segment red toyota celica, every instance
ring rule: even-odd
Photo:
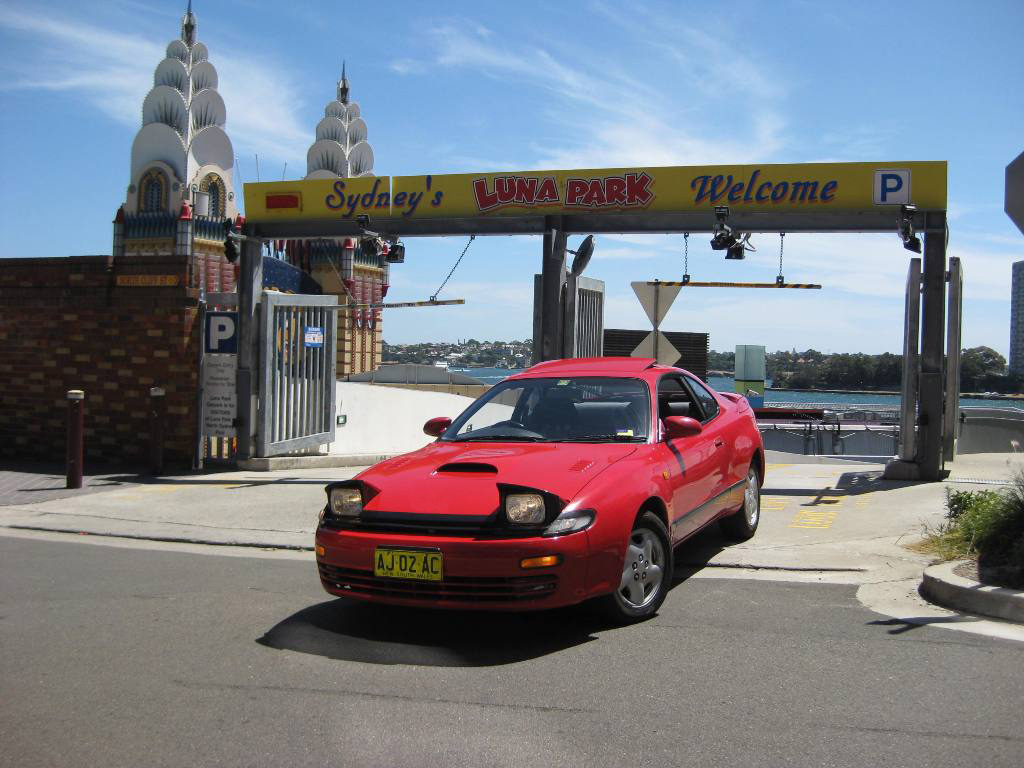
[[[517,610],[551,608],[597,598],[618,621],[635,621],[655,613],[672,583],[673,547],[716,520],[731,539],[746,540],[756,532],[765,466],[763,445],[752,410],[742,396],[714,392],[688,372],[639,358],[590,358],[543,362],[492,387],[456,419],[438,418],[428,421],[423,430],[438,439],[419,450],[380,463],[347,481],[330,484],[316,535],[317,560],[323,588],[335,595],[394,604],[474,609]]]

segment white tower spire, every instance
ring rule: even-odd
[[[316,127],[316,139],[307,153],[307,179],[372,176],[374,158],[372,149],[367,140],[367,125],[361,117],[359,104],[349,100],[350,89],[343,62],[342,74],[337,86],[337,99],[328,103],[325,109],[325,116]]]
[[[141,127],[132,145],[130,180],[124,213],[149,212],[177,213],[184,200],[197,206],[196,213],[214,218],[234,217],[237,213],[232,177],[234,157],[233,147],[225,131],[226,107],[218,91],[218,74],[208,59],[208,48],[196,38],[197,21],[190,0],[181,23],[181,36],[168,44],[165,59],[156,67],[153,86],[143,102]]]

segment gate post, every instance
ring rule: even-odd
[[[922,306],[919,402],[919,418],[920,430],[917,457],[921,480],[942,480],[946,474],[943,469],[944,376],[946,252],[945,217],[929,212],[924,245]]]
[[[262,244],[260,240],[246,238],[242,243],[241,254],[241,274],[238,288],[239,306],[239,333],[238,366],[236,378],[238,403],[237,432],[239,460],[253,458],[255,451],[255,436],[258,389],[257,377],[258,355],[257,347],[259,336],[257,313],[262,293]]]
[[[540,340],[534,339],[535,358],[534,363],[557,359],[563,356],[561,345],[562,287],[565,280],[565,252],[567,235],[564,231],[562,216],[546,216],[543,240],[543,253],[541,281]]]

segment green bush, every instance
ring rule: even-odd
[[[989,490],[981,491],[956,491],[947,489],[946,495],[947,521],[939,531],[940,553],[949,558],[964,557],[978,554],[982,543],[989,540],[1000,521],[1005,498],[1001,493]]]
[[[998,569],[1000,580],[1008,586],[1024,587],[1024,472],[1018,472],[1007,492],[985,491],[946,491],[946,521],[931,538],[931,548],[945,560],[977,556],[980,569]]]

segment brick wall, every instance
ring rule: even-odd
[[[181,256],[127,256],[114,260],[105,256],[0,260],[0,457],[64,461],[66,433],[66,390],[85,390],[85,465],[140,466],[149,460],[149,389],[154,386],[165,387],[168,417],[164,448],[167,465],[187,466],[191,461],[195,436],[196,370],[198,335],[196,294],[188,285],[188,262]],[[174,286],[117,285],[120,275],[145,283],[148,276],[177,277]]]

